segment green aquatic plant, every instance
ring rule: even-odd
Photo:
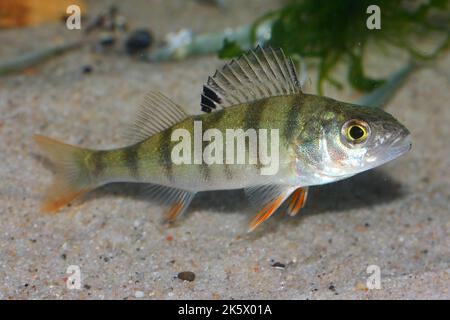
[[[223,46],[218,52],[218,57],[222,59],[226,59],[230,57],[236,57],[241,55],[245,52],[237,42],[237,41],[230,40],[226,37],[224,40]]]
[[[386,0],[344,0],[336,1],[314,0],[291,0],[283,8],[267,13],[252,24],[250,34],[252,43],[258,42],[257,35],[261,25],[271,21],[270,39],[266,42],[275,47],[282,47],[287,55],[295,55],[308,59],[315,59],[318,64],[318,76],[317,89],[321,94],[324,81],[339,87],[343,85],[332,77],[332,71],[337,64],[343,61],[348,67],[348,82],[355,88],[362,91],[371,91],[384,83],[385,79],[374,79],[367,75],[363,67],[363,58],[366,51],[367,44],[371,41],[382,46],[391,45],[407,50],[413,59],[430,59],[434,57],[449,45],[450,24],[448,0],[410,1]],[[427,55],[419,52],[415,41],[429,37],[432,33],[442,33],[445,39],[433,53]],[[366,26],[366,22],[370,15],[366,9],[371,5],[377,5],[381,12],[381,28],[371,30]],[[237,56],[241,49],[237,41],[227,41],[219,53],[220,58],[229,58]]]

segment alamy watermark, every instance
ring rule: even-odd
[[[275,175],[279,169],[279,129],[255,129],[251,128],[244,131],[243,129],[225,129],[225,137],[222,131],[214,128],[208,129],[203,132],[202,127],[202,121],[194,121],[194,132],[192,138],[190,132],[186,129],[179,128],[174,130],[171,135],[171,141],[177,141],[171,152],[171,157],[172,161],[175,165],[188,164],[200,164],[204,163],[208,165],[217,164],[240,164],[259,165],[261,170],[261,175]],[[208,143],[204,148],[204,142]]]
[[[366,13],[371,15],[366,19],[366,27],[370,30],[372,30],[377,29],[377,30],[381,29],[381,10],[379,6],[377,5],[371,5],[367,7],[366,12]]]
[[[69,265],[66,271],[66,273],[70,275],[67,277],[66,282],[67,289],[72,290],[80,290],[81,288],[81,270],[79,266],[77,265]]]
[[[77,5],[69,5],[66,10],[66,13],[69,15],[66,20],[66,25],[67,29],[72,30],[80,30],[81,28],[81,10],[79,6]]]
[[[374,289],[381,289],[381,270],[379,266],[377,265],[369,265],[366,270],[366,273],[370,275],[367,279],[366,284],[367,288],[371,290]]]

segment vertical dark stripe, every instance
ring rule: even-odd
[[[204,132],[209,129],[217,129],[218,124],[225,114],[225,110],[219,110],[221,111],[216,111],[206,116],[199,116],[194,118],[195,121],[202,121],[202,138]],[[199,169],[203,179],[203,181],[209,181],[211,177],[211,171],[209,166],[202,158],[202,162]],[[202,150],[206,149],[205,148],[210,142],[206,141],[202,141]]]
[[[268,99],[262,99],[248,105],[245,116],[243,126],[244,132],[248,129],[253,129],[257,130],[260,129],[260,122],[262,114],[264,110],[264,106],[268,103]]]
[[[202,154],[202,161],[199,169],[202,176],[203,181],[205,181],[206,182],[210,180],[210,169],[209,165],[205,162]],[[202,141],[202,152],[208,144],[210,142],[206,141]]]
[[[229,165],[225,163],[224,164],[224,170],[225,178],[226,176],[227,180],[229,180],[233,179],[233,175],[230,165]]]
[[[106,151],[94,151],[91,156],[91,160],[93,164],[93,169],[92,176],[97,177],[101,176],[105,169],[107,164],[106,163],[105,159]]]
[[[300,95],[296,95],[294,99],[292,100],[291,105],[286,118],[284,126],[284,133],[285,141],[286,143],[290,143],[294,137],[295,134],[299,127],[300,121],[299,115],[301,111],[301,109],[303,102],[303,97]]]
[[[244,133],[248,129],[252,129],[256,130],[257,137],[257,141],[259,141],[259,132],[262,113],[264,112],[264,106],[268,103],[269,99],[262,99],[250,104],[247,110],[243,125]],[[259,143],[257,143],[256,148],[256,153],[257,159],[255,167],[259,170],[262,166],[259,157]],[[269,128],[264,128],[267,129]]]
[[[139,177],[139,172],[138,155],[138,151],[140,144],[138,144],[125,149],[124,150],[123,159],[127,168],[128,168],[130,176],[136,179],[140,178]]]
[[[171,157],[171,140],[172,128],[169,128],[164,131],[161,134],[159,142],[160,158],[160,163],[162,166],[164,170],[166,177],[171,181],[173,181],[173,165]]]

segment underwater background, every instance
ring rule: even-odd
[[[447,1],[299,1],[238,0],[66,1],[0,0],[0,179],[0,299],[7,299],[303,299],[450,299],[450,125],[450,54],[448,47],[450,10]],[[94,192],[83,202],[76,203],[56,215],[43,215],[39,209],[41,196],[51,177],[46,163],[38,154],[31,135],[40,133],[72,143],[94,148],[110,148],[125,145],[124,134],[145,94],[150,90],[158,90],[170,97],[192,114],[200,113],[200,94],[207,77],[225,62],[258,43],[281,46],[294,57],[305,78],[304,91],[354,103],[368,99],[395,116],[411,131],[413,148],[409,154],[384,166],[337,183],[311,188],[307,205],[299,216],[291,219],[280,212],[254,233],[246,234],[244,229],[254,213],[242,191],[224,191],[197,195],[186,215],[168,229],[161,222],[161,208],[143,195],[136,185],[110,185]],[[81,29],[68,30],[66,8],[74,3],[81,9]],[[377,3],[381,12],[381,29],[368,29],[366,7]],[[67,287],[67,268],[71,265],[80,266],[82,285],[78,291]],[[369,289],[367,266],[377,265],[381,272],[381,289]]]

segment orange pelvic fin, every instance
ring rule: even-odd
[[[287,196],[283,195],[278,197],[271,202],[266,205],[255,217],[250,224],[248,231],[248,232],[252,232],[255,229],[262,223],[270,217],[279,207],[282,204],[286,197]]]
[[[294,216],[300,212],[300,211],[304,206],[306,202],[308,193],[308,189],[309,188],[305,187],[303,188],[299,188],[294,191],[291,202],[288,208],[288,213],[290,216]]]
[[[296,188],[290,185],[264,184],[252,186],[245,188],[245,192],[249,198],[250,202],[258,209],[258,213],[255,218],[251,222],[249,227],[248,232],[252,231],[271,216],[281,205],[290,195]]]

